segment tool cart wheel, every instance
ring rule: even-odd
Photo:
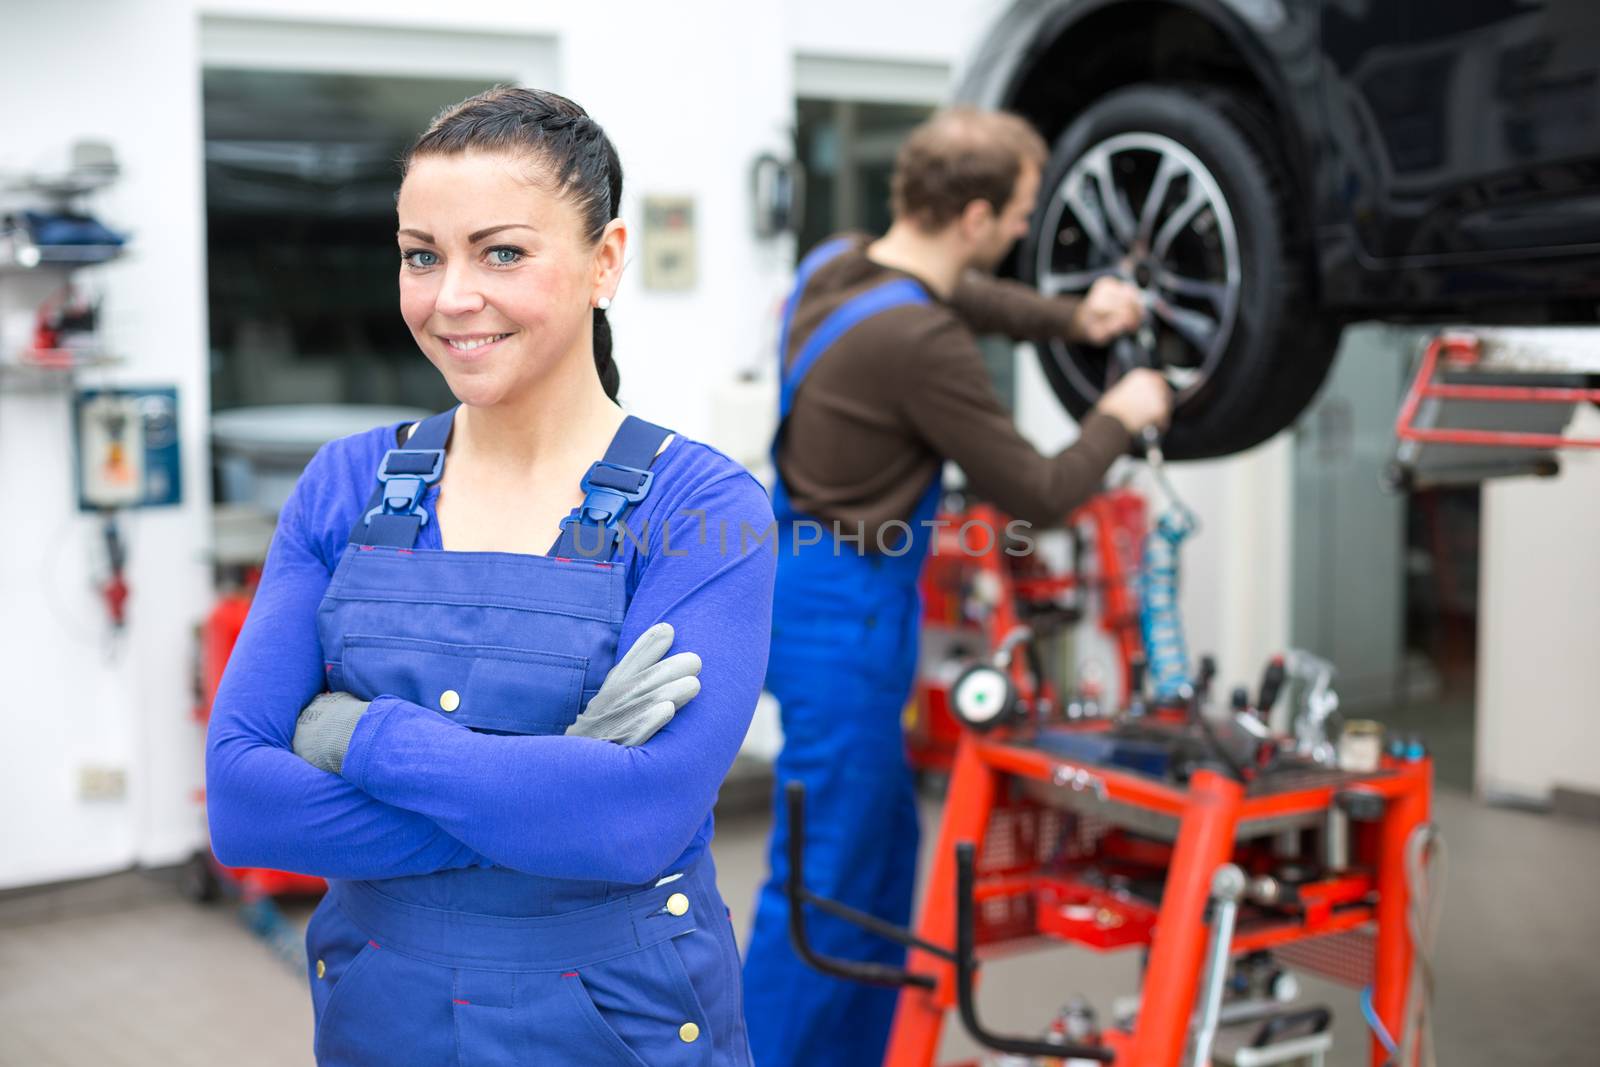
[[[1309,275],[1305,235],[1292,231],[1288,172],[1274,147],[1270,125],[1243,99],[1211,87],[1145,85],[1114,91],[1083,110],[1058,138],[1042,179],[1041,198],[1019,260],[1022,277],[1048,294],[1083,293],[1102,275],[1118,276],[1141,287],[1149,304],[1157,360],[1176,391],[1176,413],[1164,447],[1172,459],[1227,455],[1259,443],[1290,424],[1310,401],[1331,363],[1338,339],[1338,325],[1314,313],[1308,298]],[[1078,416],[1098,401],[1108,378],[1111,349],[1054,341],[1038,349],[1043,369],[1062,402]]]
[[[211,866],[209,855],[203,852],[195,852],[179,871],[179,887],[182,894],[195,903],[213,903],[222,896],[221,884]]]

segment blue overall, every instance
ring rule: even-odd
[[[918,655],[920,600],[917,584],[941,492],[936,475],[909,521],[911,536],[881,552],[838,541],[826,522],[822,534],[791,506],[780,472],[772,491],[780,538],[767,688],[781,704],[784,745],[776,764],[775,825],[769,849],[770,878],[762,887],[744,971],[746,1012],[756,1066],[877,1067],[882,1063],[897,993],[824,976],[802,962],[790,946],[785,882],[789,873],[785,786],[795,779],[806,784],[806,882],[810,889],[896,924],[909,923],[918,841],[914,788],[904,749],[902,711],[911,691]],[[914,281],[893,280],[849,300],[823,321],[783,376],[773,460],[800,383],[826,350],[861,321],[891,308],[930,300]],[[807,933],[821,952],[849,959],[900,965],[904,950],[849,924],[810,910]],[[792,313],[811,275],[845,248],[843,241],[822,245],[802,262],[782,323],[780,369],[786,364]]]
[[[709,855],[642,887],[541,877],[486,865],[379,881],[333,880],[306,933],[319,1065],[510,1067],[514,1065],[741,1065],[750,1062],[737,996],[737,957]],[[430,519],[420,503],[442,472],[454,411],[424,421],[407,445],[384,456],[377,490],[336,570],[317,616],[330,687],[370,699],[386,693],[441,711],[473,730],[505,734],[561,734],[574,720],[614,663],[627,597],[624,567],[612,563],[618,521],[650,491],[652,460],[668,431],[630,417],[584,480],[586,497],[548,556],[413,549],[419,529]]]

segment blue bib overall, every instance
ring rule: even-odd
[[[905,756],[901,712],[910,694],[917,663],[921,604],[917,585],[941,492],[936,475],[908,520],[911,534],[884,552],[835,539],[832,524],[795,512],[779,472],[772,492],[780,536],[767,688],[780,703],[785,744],[776,764],[775,826],[769,849],[770,877],[761,890],[744,972],[746,1013],[757,1066],[877,1067],[882,1063],[897,993],[824,976],[800,961],[789,944],[785,783],[799,779],[807,789],[806,873],[808,888],[896,924],[908,925],[919,837],[913,781]],[[826,318],[782,377],[779,426],[772,460],[800,383],[824,352],[859,323],[890,308],[929,301],[927,293],[910,279],[892,280],[851,299]],[[807,915],[808,934],[823,954],[900,965],[903,949],[813,910]],[[818,247],[802,263],[782,322],[780,368],[786,364],[793,310],[814,271],[848,247],[842,240]]]
[[[737,955],[708,854],[644,886],[550,878],[490,865],[379,881],[332,881],[306,932],[319,1064],[329,1067],[516,1067],[552,1065],[682,1067],[749,1063],[737,986]],[[379,486],[333,576],[317,618],[331,688],[369,699],[385,693],[431,708],[473,730],[506,734],[562,734],[597,690],[614,661],[627,601],[626,568],[614,559],[618,521],[650,491],[652,459],[668,431],[630,417],[584,480],[585,504],[564,521],[562,535],[548,556],[414,548],[442,471],[454,410],[425,420],[405,447],[388,452],[378,473]]]

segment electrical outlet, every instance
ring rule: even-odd
[[[126,796],[126,772],[122,767],[92,766],[80,767],[79,778],[79,793],[81,799],[90,801],[121,800]]]

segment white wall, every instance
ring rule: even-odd
[[[896,3],[865,3],[860,0],[782,0],[785,36],[795,54],[932,62],[958,66],[992,20],[1008,5],[994,0],[926,0],[913,6]]]
[[[73,511],[68,393],[0,393],[0,441],[13,508],[0,544],[0,662],[8,682],[7,735],[0,751],[0,889],[177,861],[201,843],[201,726],[191,719],[192,629],[210,603],[208,414],[199,38],[201,20],[265,20],[329,30],[350,62],[372,63],[407,33],[446,54],[461,34],[542,36],[556,41],[557,85],[596,114],[619,144],[628,178],[623,215],[637,222],[643,194],[689,194],[697,205],[700,276],[694,291],[646,292],[637,268],[626,279],[613,313],[626,403],[644,415],[716,442],[713,394],[770,347],[771,325],[793,261],[788,242],[757,242],[751,235],[747,164],[761,149],[786,154],[792,117],[792,59],[777,3],[707,2],[687,8],[625,0],[598,17],[588,5],[507,3],[444,6],[422,0],[83,0],[8,13],[6,63],[0,66],[0,99],[7,101],[0,170],[25,169],[65,158],[66,144],[83,136],[109,140],[123,164],[124,179],[94,205],[108,223],[133,233],[133,255],[106,269],[105,328],[128,362],[106,381],[179,385],[186,499],[180,508],[129,515],[131,597],[128,633],[113,649],[93,587],[99,560],[98,526]],[[89,803],[77,796],[78,770],[86,763],[124,768],[130,788],[124,800]],[[350,49],[364,26],[371,29],[366,48]]]
[[[9,510],[0,562],[0,653],[7,682],[7,738],[0,750],[0,806],[5,845],[0,851],[0,887],[43,881],[177,858],[193,845],[198,820],[191,793],[200,781],[200,735],[190,716],[190,628],[205,605],[209,576],[202,554],[206,538],[208,479],[204,434],[207,407],[203,278],[198,72],[192,65],[196,22],[182,5],[100,2],[33,6],[26,15],[8,14],[7,60],[0,68],[0,99],[7,101],[0,170],[64,162],[67,141],[89,136],[113,143],[125,177],[98,201],[108,222],[133,232],[133,254],[126,262],[103,268],[107,332],[128,363],[104,381],[178,384],[186,495],[182,506],[129,517],[130,626],[114,645],[92,585],[103,565],[97,523],[74,512],[69,391],[0,394],[0,454],[5,455]],[[81,802],[76,794],[78,769],[88,762],[125,768],[129,793],[122,801]]]
[[[1562,473],[1554,480],[1520,479],[1485,484],[1482,496],[1476,783],[1484,795],[1544,802],[1558,785],[1600,794],[1600,454],[1573,450],[1562,455]],[[1600,412],[1588,408],[1568,432],[1600,437]]]

